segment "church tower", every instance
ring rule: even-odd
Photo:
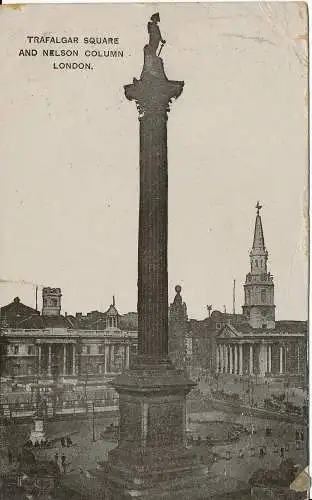
[[[257,212],[255,224],[253,244],[250,254],[250,260],[251,270],[246,276],[244,287],[245,302],[243,308],[243,313],[252,328],[264,328],[271,329],[275,328],[275,319],[274,288],[273,277],[267,270],[268,253],[265,247],[262,224],[260,213],[261,206],[258,201],[256,206]]]

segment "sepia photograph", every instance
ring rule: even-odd
[[[308,6],[303,2],[263,2],[1,5],[0,10],[0,159],[0,500],[309,500],[309,385],[308,354],[309,255],[309,171]]]

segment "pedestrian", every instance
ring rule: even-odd
[[[70,447],[72,443],[70,436],[68,436],[66,437],[67,447]]]
[[[280,455],[283,459],[284,455],[284,449],[285,448],[281,447],[280,451]]]
[[[61,460],[61,462],[64,474],[65,474],[66,468],[66,456],[64,455],[62,455]]]
[[[260,448],[259,455],[259,456],[261,459],[264,458],[264,452],[263,448]]]

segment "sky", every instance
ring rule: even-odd
[[[172,302],[175,284],[180,284],[190,317],[200,319],[207,316],[207,303],[216,309],[232,311],[232,287],[236,279],[236,313],[243,303],[243,284],[248,271],[257,200],[261,202],[265,243],[269,253],[268,268],[274,276],[277,319],[307,319],[308,246],[307,223],[307,173],[308,169],[307,116],[306,11],[303,3],[251,3],[92,5],[27,5],[19,9],[3,8],[0,12],[0,59],[1,63],[0,126],[1,185],[0,192],[0,304],[4,305],[17,296],[28,305],[35,306],[34,284],[62,288],[62,311],[69,313],[106,310],[115,294],[117,308],[122,314],[136,309],[139,156],[138,139],[139,126],[136,106],[125,99],[123,87],[141,74],[144,45],[147,41],[146,24],[151,14],[159,10],[161,31],[167,42],[162,52],[166,72],[169,79],[186,81],[183,93],[172,105],[168,123],[169,197],[169,297]],[[26,36],[36,34],[71,36],[117,36],[125,57],[118,59],[93,58],[94,71],[52,70],[53,57],[18,57],[20,48],[28,48]],[[77,47],[82,54],[86,46]],[[56,47],[39,45],[39,49]]]

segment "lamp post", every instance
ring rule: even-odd
[[[92,402],[92,439],[94,443],[96,441],[95,434],[95,408],[94,399]]]

